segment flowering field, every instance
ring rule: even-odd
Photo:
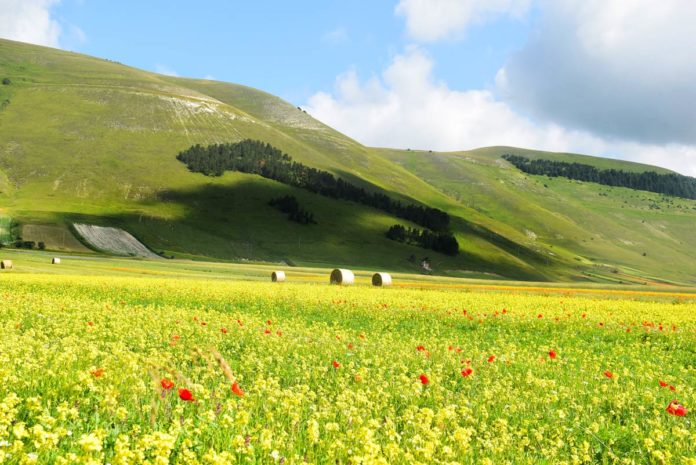
[[[549,463],[696,463],[696,301],[685,299],[641,300],[628,295],[619,298],[450,290],[344,288],[307,284],[281,284],[149,278],[90,277],[3,274],[0,287],[0,463],[220,464],[231,463],[443,463]]]

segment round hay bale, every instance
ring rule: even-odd
[[[51,263],[54,264],[59,264],[61,263],[61,259],[57,257],[53,257]]]
[[[372,277],[372,286],[390,286],[392,283],[392,279],[390,273],[376,272]]]
[[[3,269],[13,269],[13,264],[12,260],[1,260],[0,263],[0,268]]]
[[[330,279],[330,283],[340,285],[350,285],[354,283],[355,279],[354,274],[351,270],[343,269],[335,269],[331,272]]]
[[[271,275],[271,278],[272,282],[284,282],[286,277],[284,271],[273,271]]]

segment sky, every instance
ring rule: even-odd
[[[314,117],[367,145],[436,150],[462,150],[495,144],[614,157],[664,166],[696,177],[696,35],[690,31],[696,22],[696,2],[689,0],[323,0],[270,1],[204,0],[194,1],[0,0],[0,37],[72,50],[164,74],[211,79],[244,84],[273,93],[307,110]]]

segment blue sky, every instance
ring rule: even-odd
[[[462,150],[491,145],[505,145],[624,158],[663,166],[696,176],[696,59],[696,35],[690,33],[696,21],[696,2],[685,0],[363,0],[210,1],[0,0],[0,37],[68,49],[162,73],[240,83],[268,91],[306,109],[311,115],[367,145],[440,150]]]
[[[208,77],[257,87],[300,104],[318,90],[330,90],[338,74],[352,68],[367,76],[378,73],[411,41],[402,19],[395,14],[395,1],[264,1],[260,2],[212,0],[196,2],[194,8],[189,2],[66,0],[54,6],[54,15],[67,31],[61,42],[62,47],[154,71],[168,70],[187,77]],[[512,50],[519,48],[528,34],[531,20],[503,18],[491,25],[474,27],[467,34],[466,40],[449,40],[429,45],[429,51],[437,63],[438,76],[456,88],[475,88],[491,86],[498,70]],[[72,27],[78,27],[84,35],[69,34]]]

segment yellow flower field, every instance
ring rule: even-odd
[[[467,464],[696,463],[696,301],[685,299],[573,296],[488,291],[350,288],[311,284],[281,284],[149,278],[92,277],[3,274],[0,289],[0,464],[215,464],[238,463],[317,464]]]

